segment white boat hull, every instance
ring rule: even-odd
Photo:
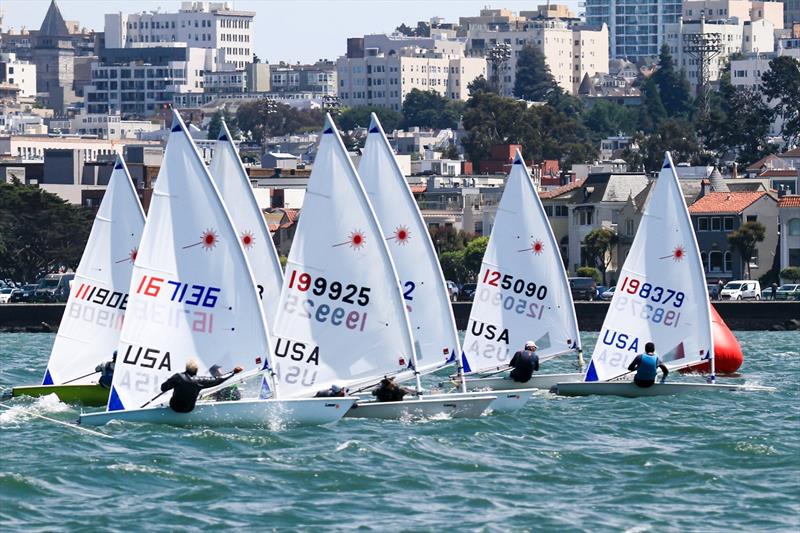
[[[505,390],[528,389],[550,390],[555,385],[559,383],[574,382],[581,382],[584,376],[582,373],[568,373],[564,374],[534,374],[530,380],[523,383],[514,381],[506,376],[491,376],[493,377],[466,379],[467,391],[478,391],[487,390],[500,391]],[[459,380],[453,380],[453,386],[460,386]]]
[[[354,397],[283,400],[249,400],[218,402],[199,402],[191,413],[177,413],[168,406],[159,406],[128,410],[83,414],[79,417],[78,424],[99,426],[113,420],[140,423],[152,423],[182,426],[233,426],[237,427],[256,426],[276,427],[327,424],[339,420],[355,402]]]
[[[496,395],[485,395],[475,396],[455,394],[451,394],[433,398],[423,397],[419,399],[407,399],[395,402],[359,401],[346,413],[344,417],[361,418],[395,419],[408,418],[428,418],[445,415],[452,418],[476,418],[481,416],[497,397]]]
[[[532,395],[537,389],[531,388],[526,389],[518,389],[506,391],[479,391],[463,393],[458,393],[464,397],[483,397],[487,396],[496,397],[489,405],[487,410],[497,413],[503,413],[514,412],[522,408],[530,399]],[[453,393],[447,394],[433,394],[423,396],[427,399],[447,399],[452,397]]]
[[[640,397],[672,395],[696,392],[723,391],[774,391],[774,388],[747,385],[725,384],[691,383],[657,383],[650,387],[644,388],[638,386],[632,382],[579,382],[575,383],[558,383],[551,391],[561,396],[611,395],[635,398]]]

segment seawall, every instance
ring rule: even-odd
[[[752,330],[796,329],[800,323],[800,302],[765,302],[714,302],[714,306],[731,329],[736,330]],[[66,304],[0,304],[0,331],[55,331],[59,324]],[[601,327],[608,308],[609,302],[576,302],[576,311],[580,329],[584,331],[599,331]],[[459,330],[466,329],[472,302],[457,302],[452,305]]]

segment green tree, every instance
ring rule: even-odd
[[[451,100],[434,91],[422,91],[418,89],[412,89],[406,96],[403,103],[404,128],[414,127],[438,129],[457,127],[463,106],[461,102]]]
[[[491,83],[482,75],[481,75],[468,84],[468,94],[471,98],[480,92],[496,92]]]
[[[222,128],[222,121],[224,120],[230,132],[233,139],[239,139],[241,136],[241,132],[238,127],[238,121],[235,115],[234,115],[225,109],[216,111],[212,116],[210,123],[209,121],[207,138],[213,140],[217,139]]]
[[[460,230],[456,230],[452,226],[448,227],[438,227],[429,229],[429,234],[438,254],[442,254],[451,251],[461,251],[466,247],[467,243],[474,239],[476,235]]]
[[[207,139],[214,140],[218,138],[220,130],[222,129],[222,112],[218,110],[213,114],[208,126]]]
[[[262,143],[267,136],[276,136],[314,131],[318,131],[322,128],[324,121],[324,113],[318,109],[308,109],[300,110],[287,105],[264,99],[242,103],[237,110],[236,117],[239,127],[246,136],[256,142]]]
[[[588,266],[581,266],[576,271],[576,276],[581,277],[590,277],[594,279],[596,283],[600,284],[602,280],[601,275],[598,269],[594,267]]]
[[[643,100],[643,105],[640,109],[638,128],[645,133],[650,133],[656,130],[659,125],[667,118],[667,112],[662,102],[661,95],[657,85],[651,77],[646,80],[641,88],[641,92]]]
[[[793,267],[786,267],[780,271],[780,278],[788,281],[794,283],[800,283],[800,267],[795,266]]]
[[[0,183],[0,277],[9,277],[16,280],[34,281],[39,275],[62,267],[76,268],[82,255],[91,227],[92,215],[90,210],[81,206],[71,205],[57,196],[37,187],[14,183]]]
[[[750,261],[758,244],[764,241],[766,234],[766,229],[764,225],[756,221],[751,221],[743,224],[737,229],[728,234],[728,242],[734,249],[738,251],[747,269],[747,279],[750,279],[751,272],[750,265]]]
[[[589,130],[590,134],[594,140],[599,140],[609,136],[616,135],[621,133],[631,135],[636,131],[637,119],[637,111],[631,108],[611,102],[605,101],[599,101],[583,113],[581,118],[584,125]]]
[[[468,279],[474,281],[477,277],[480,270],[482,261],[488,244],[488,237],[479,237],[469,242],[463,252],[464,260],[464,266],[467,272]]]
[[[446,279],[460,283],[465,283],[470,281],[467,270],[464,264],[464,251],[448,251],[441,254],[439,258],[443,274]]]
[[[374,106],[356,106],[351,108],[345,108],[337,118],[337,123],[340,129],[344,131],[354,130],[357,127],[368,127],[371,120],[371,113],[376,113],[385,132],[391,132],[399,127],[403,118],[400,112],[391,109]]]
[[[692,100],[688,81],[682,72],[677,72],[674,67],[673,60],[667,44],[662,44],[657,69],[651,77],[658,87],[662,102],[668,116],[673,117],[680,115],[688,116],[692,107]]]
[[[608,228],[603,227],[595,229],[588,233],[584,239],[584,244],[586,252],[595,264],[602,274],[602,279],[604,286],[606,283],[606,272],[613,259],[613,249],[618,241],[618,237],[615,231]]]
[[[515,83],[513,92],[514,96],[530,101],[547,101],[553,93],[561,91],[554,79],[545,61],[544,55],[541,49],[537,47],[527,45],[518,53]]]
[[[632,168],[650,171],[656,171],[661,168],[665,151],[671,151],[675,162],[687,161],[699,164],[709,163],[707,154],[702,153],[695,131],[694,125],[686,119],[678,118],[665,120],[656,131],[648,135],[639,135],[634,137],[634,144],[638,147],[635,154],[634,149],[630,147],[623,152],[623,158],[630,163]]]
[[[775,111],[781,115],[785,121],[782,130],[782,134],[787,144],[795,144],[800,141],[800,61],[793,57],[784,55],[775,58],[770,61],[770,69],[762,74],[762,86],[764,94],[773,101]]]

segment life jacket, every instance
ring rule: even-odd
[[[636,378],[643,381],[654,381],[657,373],[657,355],[653,354],[642,354],[641,361],[636,374]]]

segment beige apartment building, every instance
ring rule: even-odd
[[[755,21],[763,19],[771,23],[775,29],[783,28],[784,20],[784,2],[775,1],[725,0],[684,0],[683,5],[683,20],[699,19],[703,16],[708,19],[721,18],[737,18],[742,21]]]
[[[338,95],[343,105],[348,106],[372,105],[400,110],[405,97],[411,90],[434,91],[447,98],[465,101],[468,97],[468,85],[476,78],[487,75],[486,58],[441,53],[433,50],[409,47],[386,53],[373,48],[362,53],[349,54],[337,59]]]
[[[601,27],[573,26],[561,19],[547,19],[543,20],[528,20],[522,24],[505,25],[473,23],[467,33],[467,49],[474,54],[487,54],[499,44],[508,44],[511,48],[511,57],[499,69],[499,82],[502,94],[509,96],[513,95],[518,55],[526,45],[531,45],[541,49],[551,73],[560,87],[570,94],[576,94],[584,75],[592,76],[597,73],[608,73],[609,47],[609,39],[608,28],[604,23]],[[489,65],[490,76],[494,76],[493,65]]]

